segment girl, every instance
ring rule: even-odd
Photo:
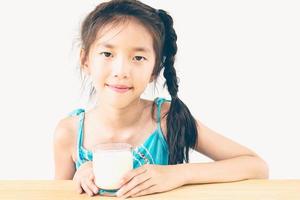
[[[82,109],[75,110],[72,115],[60,121],[56,127],[54,139],[55,163],[55,179],[72,179],[76,181],[80,193],[84,191],[91,196],[100,192],[102,194],[95,184],[92,168],[92,147],[98,143],[109,142],[121,142],[131,144],[134,148],[134,169],[123,177],[117,196],[126,198],[167,191],[186,184],[201,183],[224,182],[268,177],[268,169],[266,163],[252,151],[224,137],[210,129],[194,118],[187,107],[178,97],[178,84],[174,63],[177,50],[176,41],[177,37],[173,25],[172,17],[164,10],[157,10],[136,0],[114,0],[99,4],[85,19],[82,25],[81,36],[82,47],[80,55],[81,67],[82,72],[91,78],[93,85],[90,92],[91,96],[96,95],[96,103],[94,107],[86,112]],[[157,98],[153,101],[145,100],[140,97],[149,83],[156,81],[162,70],[171,99]],[[191,148],[211,158],[215,162],[205,163],[189,163],[189,148]]]

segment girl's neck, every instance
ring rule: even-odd
[[[129,129],[134,126],[139,124],[139,123],[142,118],[142,114],[146,108],[146,104],[142,99],[138,99],[126,107],[122,108],[116,108],[104,102],[98,102],[95,108],[96,114],[103,123],[106,127],[110,127],[111,131],[116,132],[124,130]]]

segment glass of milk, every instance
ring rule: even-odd
[[[115,190],[119,189],[120,185],[121,178],[129,171],[133,169],[133,165],[132,146],[126,143],[102,143],[104,144],[99,144],[94,147],[93,152],[93,170],[95,177],[95,183],[100,189],[109,190]]]

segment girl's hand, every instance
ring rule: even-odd
[[[135,197],[149,194],[162,192],[171,190],[178,187],[182,186],[184,184],[177,171],[176,175],[176,169],[175,165],[152,165],[146,164],[136,169],[132,170],[125,175],[122,182],[122,186],[117,193],[118,198],[119,197],[125,198],[130,197]]]
[[[94,181],[94,177],[92,163],[91,161],[87,161],[78,168],[73,178],[74,181],[76,182],[77,188],[78,193],[82,193],[84,190],[89,196],[93,196],[93,195],[98,193],[99,189],[95,184]]]

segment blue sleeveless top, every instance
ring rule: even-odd
[[[161,125],[161,115],[160,117],[161,109],[161,105],[166,101],[170,101],[163,98],[156,98],[154,101],[157,107],[157,127],[151,135],[145,140],[143,144],[134,148],[132,152],[133,156],[133,168],[137,168],[145,164],[149,164],[166,165],[168,164],[168,154],[169,156],[168,146],[165,138],[162,132]],[[83,142],[83,130],[85,111],[84,109],[78,109],[69,114],[72,116],[79,116],[79,120],[77,136],[77,154],[76,169],[78,169],[81,165],[87,161],[93,161],[93,156],[92,151],[86,149],[82,146]]]

